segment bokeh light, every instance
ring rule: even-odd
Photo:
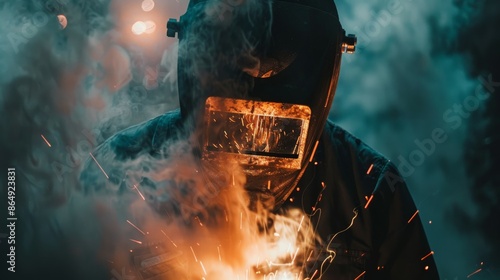
[[[141,21],[138,21],[134,23],[132,27],[132,32],[137,35],[140,35],[147,31],[147,26],[145,22]]]
[[[143,10],[143,11],[148,12],[154,9],[155,3],[153,0],[144,0],[141,5],[141,6]]]

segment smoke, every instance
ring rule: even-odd
[[[466,143],[470,115],[479,112],[488,100],[490,91],[486,86],[487,74],[478,79],[468,76],[467,60],[462,56],[448,52],[460,30],[477,11],[465,2],[460,10],[453,1],[430,2],[397,0],[393,1],[337,1],[341,21],[345,30],[358,36],[358,50],[353,56],[344,56],[339,84],[331,115],[334,120],[395,162],[405,178],[421,215],[424,225],[441,277],[445,279],[462,279],[482,266],[487,249],[484,241],[476,234],[459,230],[455,225],[456,207],[473,216],[480,213],[479,207],[472,202],[469,188],[471,181],[466,172],[465,152],[469,149]],[[481,277],[491,277],[483,268]]]

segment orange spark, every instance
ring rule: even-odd
[[[319,139],[318,142],[317,140],[313,149],[313,151],[310,157],[309,162],[312,162],[316,151],[319,144]]]
[[[145,198],[140,191],[136,185],[135,184],[133,185],[136,190],[143,200],[145,200]]]
[[[44,136],[45,135],[41,134],[42,139],[44,140],[49,147],[51,147],[51,145],[48,141]]]
[[[372,194],[365,205],[364,208],[367,209],[372,200],[374,196],[374,194]]]
[[[108,180],[109,178],[109,177],[102,167],[101,166],[93,155],[92,153],[89,153],[92,158],[95,162],[106,177]]]
[[[375,164],[371,164],[366,174],[369,175],[372,170],[373,167],[374,165]]]
[[[198,222],[201,227],[203,227],[203,225],[199,217],[197,215],[195,218]]]
[[[201,260],[200,259],[200,264],[203,270],[205,276],[206,275],[207,275],[206,269],[205,268]]]
[[[361,278],[366,272],[367,271],[364,271],[353,280],[357,280]]]
[[[419,210],[416,210],[416,211],[408,221],[407,223],[409,224],[415,217],[419,212]]]
[[[421,262],[422,261],[428,257],[434,254],[434,252],[432,251],[426,255],[425,256],[421,258]]]
[[[171,238],[170,239],[162,229],[161,231],[169,240],[173,245],[173,246],[177,248],[177,246],[173,241]]]
[[[482,272],[482,268],[480,268],[478,269],[467,276],[467,278],[469,278],[474,275],[480,272],[481,270]]]
[[[192,252],[196,262],[198,262],[198,260],[192,247],[191,245],[190,248]]]
[[[142,245],[142,242],[134,239],[128,239],[131,241]]]
[[[144,235],[146,235],[143,231],[136,226],[131,222],[128,220],[127,221],[128,223],[135,228]]]

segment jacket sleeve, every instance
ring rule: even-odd
[[[375,234],[379,244],[377,263],[372,273],[378,276],[374,279],[403,279],[407,280],[416,279],[439,279],[438,273],[433,256],[434,252],[430,249],[421,221],[419,214],[404,180],[393,163],[388,162],[380,176],[374,191],[374,207],[370,210],[378,213],[373,213],[378,219],[374,220],[373,228],[377,229]],[[372,279],[370,276],[366,279]]]

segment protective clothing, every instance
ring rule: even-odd
[[[331,122],[327,122],[311,165],[305,171],[303,176],[291,195],[278,211],[292,207],[302,209],[310,215],[322,242],[315,251],[314,257],[304,274],[310,277],[317,271],[323,271],[323,279],[354,279],[361,275],[360,279],[440,279],[418,214],[407,187],[394,164],[370,148],[361,141]],[[81,175],[81,181],[86,193],[118,193],[123,201],[137,197],[136,190],[130,187],[127,175],[131,169],[137,168],[137,159],[146,156],[163,160],[169,156],[169,151],[164,149],[165,145],[187,135],[183,133],[182,118],[177,110],[130,128],[112,137],[97,148],[93,155],[110,177],[108,181],[92,158],[88,160]],[[161,198],[147,195],[154,186],[150,178],[143,177],[140,181],[140,186],[148,202],[161,212]],[[169,208],[171,213],[176,209]]]

